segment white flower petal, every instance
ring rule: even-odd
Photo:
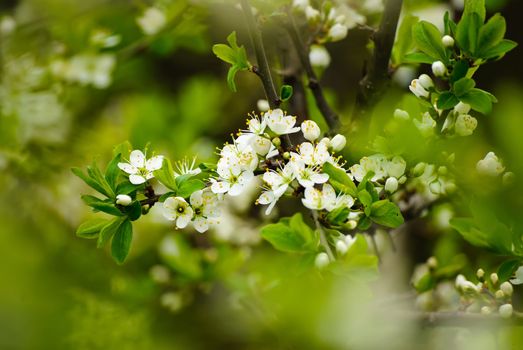
[[[156,156],[147,160],[145,166],[147,170],[152,172],[153,171],[160,169],[162,166],[163,160],[163,156]]]
[[[211,191],[217,194],[222,194],[227,192],[230,188],[230,183],[222,181],[216,181],[212,183],[211,187]]]
[[[129,180],[132,184],[137,185],[139,185],[145,183],[146,181],[146,180],[143,176],[134,174],[132,174],[129,176]]]
[[[202,217],[197,217],[193,222],[194,227],[198,232],[202,233],[208,230],[209,229],[208,220]]]
[[[138,168],[143,168],[145,165],[145,156],[142,151],[138,150],[135,150],[130,153],[130,164]]]
[[[138,171],[138,169],[134,166],[128,163],[118,163],[118,166],[120,169],[128,174],[136,174]]]

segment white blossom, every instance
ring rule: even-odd
[[[409,86],[410,91],[416,95],[417,97],[421,97],[428,98],[430,93],[423,87],[419,80],[420,79],[414,79]]]
[[[409,120],[410,118],[409,113],[404,110],[399,109],[395,109],[393,116],[395,119],[402,120]]]
[[[315,145],[308,142],[304,142],[297,147],[298,153],[292,152],[291,157],[292,161],[297,162],[302,162],[307,165],[314,166],[318,166],[322,165],[331,159],[331,155],[329,154],[327,146],[321,142]]]
[[[183,197],[169,197],[164,201],[163,205],[164,211],[164,215],[168,220],[175,221],[176,227],[181,229],[186,227],[193,217],[194,213],[193,210]]]
[[[500,160],[494,152],[488,152],[486,156],[476,164],[476,170],[481,174],[490,176],[494,177],[500,175],[505,169]]]
[[[386,181],[385,183],[385,187],[384,187],[386,191],[391,193],[395,192],[398,188],[398,180],[394,177],[389,177]]]
[[[502,318],[509,318],[512,316],[513,312],[513,306],[510,304],[504,304],[499,307],[499,313]]]
[[[206,190],[198,190],[200,191],[193,192],[190,197],[190,203],[194,213],[193,223],[194,227],[198,232],[203,233],[209,229],[209,225],[216,222],[215,218],[219,217],[219,210],[218,206],[219,202],[218,196],[214,193],[210,191]]]
[[[237,163],[236,165],[226,166],[222,166],[218,165],[217,170],[219,177],[218,179],[211,179],[212,184],[211,187],[212,192],[218,194],[222,194],[227,193],[232,196],[237,196],[241,194],[244,189],[251,181],[255,177],[252,171],[242,169]]]
[[[505,295],[509,297],[512,296],[513,292],[513,288],[512,284],[506,281],[500,285],[500,290],[502,290]]]
[[[331,211],[336,205],[336,194],[333,188],[330,184],[324,184],[321,191],[313,187],[309,187],[305,189],[304,197],[302,200],[303,205],[309,209],[317,210],[321,210],[329,208]]]
[[[316,140],[320,135],[321,131],[318,125],[314,121],[310,120],[305,120],[301,125],[301,129],[305,139],[312,142]]]
[[[515,274],[515,278],[510,280],[510,284],[511,283],[514,285],[518,285],[523,284],[523,266],[521,266],[516,270]]]
[[[308,21],[313,22],[317,21],[320,17],[320,11],[319,11],[311,6],[306,6],[305,11],[305,15]]]
[[[322,184],[327,182],[329,178],[329,174],[321,173],[321,168],[317,166],[307,166],[303,161],[297,161],[292,163],[294,167],[295,171],[296,178],[301,186],[305,188],[311,187],[317,184]]]
[[[417,128],[418,128],[422,135],[426,137],[432,134],[437,123],[436,122],[431,116],[430,113],[426,112],[421,116],[421,121],[417,119],[414,119],[414,123]]]
[[[459,103],[455,105],[454,110],[456,112],[460,114],[468,114],[471,108],[472,107],[468,104],[461,102],[457,102]]]
[[[295,127],[296,121],[296,117],[292,116],[288,116],[284,114],[284,112],[280,109],[276,109],[274,110],[270,110],[264,114],[264,117],[267,118],[267,124],[274,133],[278,135],[282,135],[294,133],[300,131],[300,127]]]
[[[324,68],[328,67],[331,61],[331,57],[328,51],[324,46],[318,45],[312,45],[310,49],[309,55],[309,59],[311,63],[312,66],[317,67]]]
[[[330,261],[330,259],[328,255],[324,252],[322,252],[318,254],[315,259],[315,264],[316,268],[321,269],[322,269],[329,265]]]
[[[138,150],[135,150],[130,153],[129,163],[122,162],[118,163],[118,167],[123,171],[129,174],[129,180],[132,184],[137,185],[141,184],[155,177],[154,176],[153,172],[161,168],[163,161],[163,156],[156,156],[146,160],[146,158],[142,151]]]
[[[148,7],[144,12],[141,17],[137,18],[137,22],[143,32],[147,35],[153,35],[157,33],[166,25],[167,21],[166,15],[159,9],[155,7]]]
[[[344,24],[336,23],[329,29],[328,36],[332,41],[339,41],[344,39],[347,35],[348,31],[348,27]]]
[[[467,136],[471,135],[476,128],[478,123],[476,118],[473,117],[467,114],[459,114],[456,120],[455,125],[455,131],[457,135],[462,136]]]

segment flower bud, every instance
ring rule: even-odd
[[[329,256],[324,252],[318,253],[315,259],[315,264],[316,268],[321,269],[325,268],[330,262]]]
[[[492,311],[490,307],[488,306],[483,306],[481,309],[481,314],[486,315],[492,314],[491,313]]]
[[[500,286],[500,290],[502,290],[505,295],[509,297],[512,296],[513,292],[513,286],[508,282],[503,282]]]
[[[307,6],[305,9],[305,15],[308,21],[310,22],[314,22],[318,20],[320,16],[320,12],[316,9],[311,6]]]
[[[504,304],[499,307],[499,313],[502,318],[506,318],[507,319],[511,317],[513,313],[513,306],[510,304]]]
[[[398,188],[398,180],[394,177],[390,177],[386,180],[385,185],[385,190],[390,193],[391,193],[395,192]]]
[[[343,39],[347,36],[348,28],[347,26],[339,23],[335,23],[330,29],[328,33],[328,38],[329,36],[332,41],[338,41]]]
[[[476,164],[476,170],[481,174],[490,176],[494,177],[500,175],[505,169],[502,164],[498,157],[496,156],[494,152],[489,152],[485,157]]]
[[[501,290],[497,290],[495,293],[495,297],[498,299],[503,299],[505,296],[504,292]]]
[[[433,256],[431,256],[427,261],[427,266],[431,269],[436,269],[438,265],[438,263],[437,259]]]
[[[270,108],[270,106],[267,100],[263,99],[261,99],[257,101],[257,107],[259,111],[264,112],[268,111]]]
[[[470,105],[462,102],[457,102],[459,103],[454,106],[454,111],[460,114],[466,114],[470,111],[471,107]]]
[[[446,35],[442,37],[442,43],[445,47],[449,48],[453,47],[455,43],[454,38],[449,35]]]
[[[413,174],[416,176],[421,176],[424,172],[427,164],[423,162],[420,162],[415,166],[413,170]]]
[[[331,142],[329,138],[327,137],[325,137],[321,139],[320,142],[320,143],[324,143],[327,147],[328,148],[332,147],[331,146]]]
[[[124,194],[120,194],[116,196],[116,204],[124,206],[129,206],[132,202],[133,201],[131,197],[128,195]]]
[[[348,247],[346,243],[344,241],[340,240],[339,239],[336,243],[336,252],[337,250],[338,254],[343,255],[348,251]]]
[[[409,120],[410,117],[408,112],[405,111],[400,109],[395,109],[393,116],[395,119],[402,120]]]
[[[490,275],[490,279],[495,286],[498,283],[499,279],[498,275],[496,274],[498,273],[493,273]]]
[[[321,131],[318,125],[314,121],[310,120],[305,120],[301,125],[301,129],[305,138],[309,141],[313,142],[314,141],[320,136],[321,132]]]
[[[478,123],[476,118],[473,117],[467,114],[461,114],[457,117],[455,125],[455,133],[460,136],[467,136],[471,135],[476,128]]]
[[[434,85],[434,84],[431,78],[426,74],[421,74],[418,79],[419,81],[419,82],[423,88],[428,89],[432,88]]]
[[[357,226],[358,222],[355,220],[350,220],[344,225],[350,230],[355,229]]]
[[[447,69],[444,63],[440,61],[434,61],[432,65],[432,71],[434,75],[438,77],[442,77],[447,73]]]
[[[345,136],[341,135],[342,134],[337,134],[330,140],[330,144],[333,151],[338,152],[342,150],[345,146],[346,144],[346,140]]]
[[[272,139],[272,142],[275,147],[277,147],[281,146],[281,139],[278,137],[276,137]]]
[[[283,156],[283,159],[288,160],[291,158],[290,153],[288,152],[284,152],[282,156]]]
[[[480,268],[480,269],[477,270],[476,274],[477,278],[481,280],[482,279],[484,278],[485,274],[484,270]]]
[[[329,53],[325,47],[320,45],[312,45],[310,50],[309,57],[312,66],[316,67],[325,68],[330,65],[331,59],[330,55]]]

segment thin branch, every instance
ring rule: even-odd
[[[325,248],[326,252],[332,262],[336,259],[331,249],[326,237],[325,232],[319,220],[317,212],[318,211],[312,210],[312,215],[314,219],[317,229],[319,232],[321,245]]]
[[[308,78],[308,86],[312,92],[319,110],[330,128],[331,133],[336,131],[340,126],[340,121],[338,116],[329,105],[325,97],[321,86],[310,61],[308,50],[302,39],[292,14],[288,11],[287,13],[290,23],[285,26],[289,33],[299,58]]]
[[[279,96],[276,91],[267,59],[261,34],[261,32],[258,27],[248,0],[241,0],[241,6],[246,18],[249,35],[251,39],[254,48],[258,66],[255,72],[260,78],[268,100],[271,109],[278,108],[281,103]]]
[[[399,18],[402,7],[403,0],[387,0],[379,29],[373,36],[373,40],[375,44],[371,61],[367,66],[367,71],[365,76],[360,82],[360,88],[356,100],[355,111],[353,115],[353,120],[358,120],[368,113],[370,107],[381,94],[384,88],[390,79],[389,64],[396,33]]]

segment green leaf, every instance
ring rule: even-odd
[[[131,246],[133,234],[132,225],[129,220],[125,220],[118,228],[112,239],[111,248],[111,253],[113,258],[118,264],[122,264],[125,260],[128,255]]]
[[[109,223],[102,228],[99,234],[97,243],[97,247],[100,248],[104,247],[109,240],[115,235],[119,228],[122,223],[127,220],[126,217],[119,217],[112,219]]]
[[[346,207],[340,207],[332,211],[328,214],[326,218],[327,220],[331,225],[338,226],[342,225],[347,219],[350,212],[349,208],[345,206]]]
[[[73,173],[74,174],[80,178],[89,186],[97,191],[102,194],[104,194],[105,190],[102,185],[101,185],[94,179],[84,173],[80,168],[75,167],[71,169]]]
[[[480,17],[477,13],[471,13],[469,14],[464,14],[457,26],[456,40],[459,47],[460,48],[467,53],[474,55],[477,45],[478,37],[478,33],[481,26],[483,22]]]
[[[470,105],[472,109],[486,115],[490,113],[492,109],[492,98],[490,94],[482,90],[478,89],[472,89],[467,93],[459,97],[460,101],[461,101]]]
[[[418,17],[410,15],[406,15],[403,20],[398,30],[398,33],[396,37],[396,42],[393,48],[392,58],[394,63],[397,64],[404,62],[404,58],[406,54],[412,50],[414,46],[414,42],[412,38],[412,27],[419,21]]]
[[[366,190],[362,190],[358,192],[358,197],[359,201],[363,204],[365,213],[368,217],[370,215],[371,211],[371,207],[373,200],[373,199],[370,193]]]
[[[402,63],[413,64],[423,63],[424,64],[432,64],[435,60],[430,56],[424,53],[420,52],[414,52],[416,53],[412,53],[406,54],[403,58]]]
[[[500,43],[493,47],[481,53],[481,57],[486,60],[490,59],[499,58],[503,56],[503,55],[517,47],[519,45],[515,42],[510,40],[504,39],[500,42]]]
[[[441,93],[437,101],[437,108],[441,110],[445,110],[453,108],[458,102],[459,104],[459,100],[452,92],[448,91],[444,91],[446,92]]]
[[[457,81],[466,76],[469,69],[469,65],[467,61],[465,60],[460,60],[455,62],[453,68],[450,79],[450,82],[453,83]]]
[[[337,191],[345,193],[354,197],[357,195],[357,190],[356,186],[347,173],[343,170],[334,166],[332,163],[326,162],[323,167],[323,172],[329,175],[329,182]]]
[[[429,273],[424,274],[419,280],[415,282],[414,287],[418,293],[422,293],[430,290],[433,289],[436,284],[436,282],[432,275]]]
[[[290,99],[292,97],[293,93],[293,87],[290,85],[282,85],[280,91],[280,98],[282,101],[286,101]]]
[[[205,183],[202,181],[198,179],[188,179],[180,184],[176,194],[180,197],[186,198],[190,196],[192,193],[202,189],[205,188]]]
[[[236,63],[236,54],[234,50],[230,47],[228,45],[222,44],[214,44],[212,48],[213,53],[220,59],[224,61],[233,65]]]
[[[504,18],[499,14],[497,14],[490,18],[488,22],[482,26],[479,32],[478,47],[478,56],[482,57],[482,54],[487,51],[491,48],[499,44],[505,35],[506,27],[506,23]]]
[[[299,213],[288,219],[282,219],[279,223],[267,225],[261,229],[261,236],[271,244],[276,249],[280,251],[294,253],[303,253],[315,251],[314,242],[315,235],[308,225],[305,224],[300,213]]]
[[[131,221],[134,221],[141,217],[142,211],[142,207],[139,201],[134,201],[131,205],[122,207],[123,211]]]
[[[123,159],[127,159],[132,149],[132,146],[129,141],[126,141],[118,145],[113,148],[113,157],[116,157],[119,153]]]
[[[453,84],[453,88],[454,94],[458,97],[459,97],[467,93],[472,89],[473,89],[475,85],[475,81],[472,79],[465,77],[460,79]]]
[[[118,164],[121,160],[121,154],[116,154],[108,165],[105,172],[105,178],[110,187],[115,191],[116,191],[116,183],[118,176],[120,173],[120,169],[118,168]]]
[[[482,24],[485,20],[486,14],[485,0],[465,0],[464,11],[464,15],[470,14],[473,13],[477,14]]]
[[[441,34],[436,26],[428,22],[424,21],[421,21],[412,27],[412,33],[414,41],[419,49],[426,54],[435,59],[447,62],[446,52],[441,40]]]
[[[444,16],[444,20],[445,34],[454,37],[455,35],[456,30],[457,26],[455,22],[450,18],[450,15],[448,11],[446,11]]]
[[[359,221],[358,224],[357,228],[360,230],[364,231],[368,230],[371,226],[372,225],[372,221],[369,217],[365,216],[362,216]]]
[[[381,201],[374,202],[371,207],[371,212],[370,216],[371,220],[378,224],[388,227],[395,228],[399,226],[404,223],[404,219],[398,206],[388,200],[379,200]]]
[[[81,198],[84,202],[86,204],[91,207],[96,211],[100,211],[116,216],[121,216],[123,215],[121,211],[117,208],[116,208],[114,204],[104,201],[96,197],[89,195],[82,195]]]
[[[128,194],[128,195],[144,186],[145,185],[137,185],[133,184],[127,180],[126,181],[119,183],[116,187],[116,191],[114,191],[118,194]]]
[[[110,220],[102,218],[94,218],[86,221],[81,224],[78,228],[76,232],[76,236],[83,238],[92,239],[97,237],[102,228],[108,224]]]
[[[237,65],[234,65],[230,67],[227,75],[227,82],[229,87],[231,91],[236,92],[237,92],[237,88],[235,82],[235,77],[237,72],[241,70],[240,69]]]
[[[497,271],[498,276],[500,281],[502,282],[506,281],[510,279],[521,264],[521,259],[512,259],[504,262],[500,265]]]
[[[163,158],[162,167],[158,170],[154,171],[154,175],[157,180],[161,182],[164,186],[171,190],[176,191],[178,187],[175,180],[174,173],[171,163],[168,158]]]
[[[473,245],[478,247],[487,248],[491,246],[488,242],[488,239],[484,232],[479,230],[474,227],[474,221],[470,218],[454,218],[450,220],[450,225],[462,235],[464,239]]]

